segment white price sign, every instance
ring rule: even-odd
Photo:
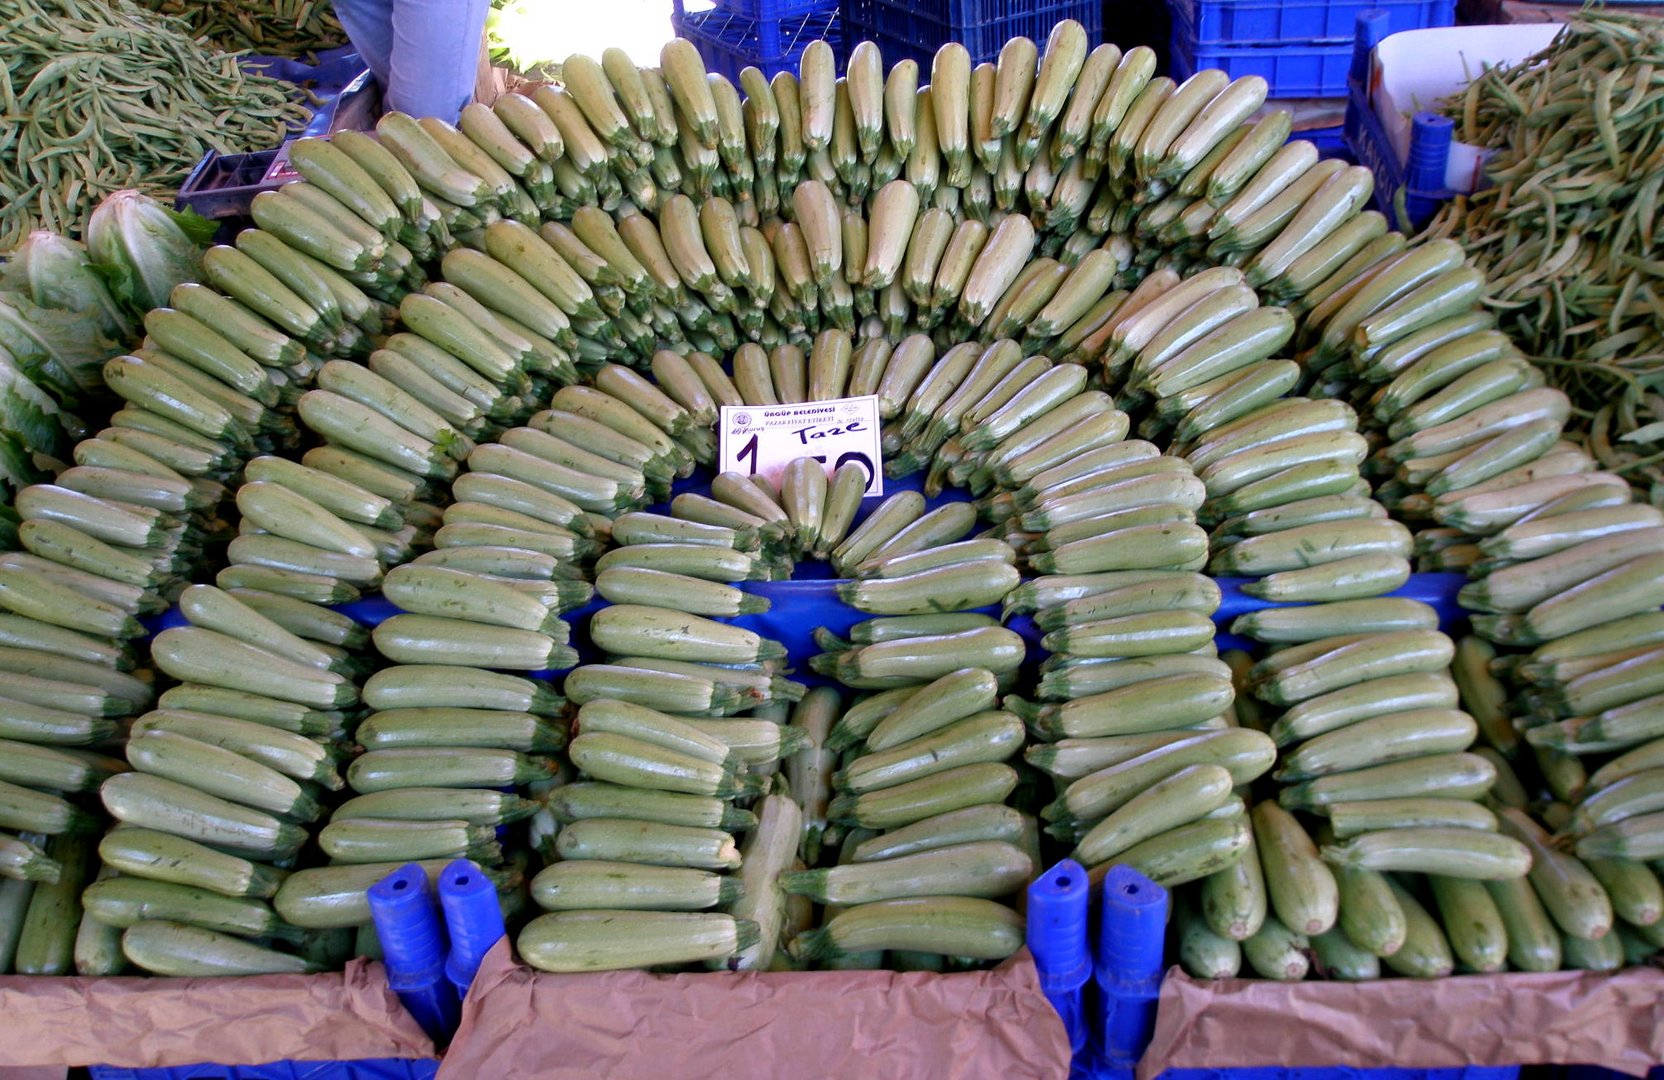
[[[720,413],[720,470],[763,476],[777,488],[786,465],[799,458],[810,457],[822,463],[829,475],[852,461],[864,468],[868,476],[867,496],[883,495],[881,436],[876,395],[786,405],[721,407]]]

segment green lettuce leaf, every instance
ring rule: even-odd
[[[116,302],[104,280],[92,269],[84,244],[45,230],[33,231],[15,250],[0,276],[0,290],[22,293],[39,306],[73,312],[95,320],[101,333],[113,341],[126,342],[134,338],[137,325]]]
[[[121,351],[118,344],[104,336],[96,319],[83,314],[40,306],[21,293],[0,291],[0,347],[24,375],[71,407],[103,387],[101,371],[104,362]]]
[[[202,246],[180,222],[188,219],[135,189],[115,192],[100,203],[91,216],[84,231],[89,255],[117,301],[138,317],[155,308],[165,306],[172,289],[181,283],[200,279]],[[201,232],[193,223],[193,232]]]

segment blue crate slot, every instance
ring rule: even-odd
[[[1348,84],[1345,135],[1355,160],[1372,170],[1375,180],[1372,202],[1394,227],[1414,232],[1420,230],[1453,194],[1444,184],[1454,124],[1449,118],[1427,111],[1413,116],[1408,159],[1401,162],[1394,145],[1369,102],[1370,53],[1386,34],[1386,23],[1379,12],[1370,11],[1358,17]]]
[[[1102,41],[1103,9],[1100,3],[1075,0],[840,0],[846,50],[862,39],[872,40],[879,46],[887,65],[909,58],[921,64],[921,83],[928,82],[929,65],[937,50],[949,40],[964,43],[974,63],[995,60],[1001,48],[1013,36],[1028,36],[1042,48],[1054,25],[1068,18],[1082,22],[1092,43]]]
[[[1456,0],[1167,0],[1176,22],[1182,20],[1189,26],[1195,42],[1213,45],[1258,45],[1327,42],[1350,43],[1358,14],[1377,9],[1387,19],[1391,32],[1454,25]]]
[[[1219,68],[1233,79],[1255,74],[1267,80],[1270,98],[1320,98],[1345,96],[1352,57],[1352,47],[1346,43],[1295,43],[1276,45],[1220,45],[1196,42],[1188,33],[1188,28],[1175,18],[1171,38],[1170,75],[1179,82],[1202,69]]]
[[[754,66],[770,77],[782,71],[796,72],[803,51],[812,40],[825,39],[838,51],[839,33],[838,14],[835,9],[818,9],[794,18],[760,19],[720,7],[708,10],[687,11],[680,0],[675,0],[671,18],[675,34],[695,44],[709,72],[721,74],[737,85],[740,71],[747,66]]]
[[[171,1067],[129,1068],[91,1065],[87,1070],[90,1080],[433,1080],[438,1070],[438,1060],[386,1058],[337,1061],[283,1061],[259,1065],[237,1065],[199,1064]]]

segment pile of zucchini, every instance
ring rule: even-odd
[[[779,676],[785,650],[777,642],[676,606],[685,594],[694,608],[723,604],[731,556],[751,559],[732,545],[758,542],[757,534],[637,512],[616,519],[613,532],[636,540],[609,553],[633,556],[601,569],[628,588],[646,581],[644,603],[613,601],[592,615],[587,633],[604,663],[580,666],[567,677],[567,693],[578,703],[569,755],[580,779],[553,793],[549,804],[560,825],[551,863],[532,883],[533,899],[549,912],[524,927],[516,942],[525,961],[548,971],[576,971],[701,962],[768,968],[783,927],[783,903],[775,881],[795,857],[801,822],[799,805],[780,794],[767,794],[750,812],[732,805],[735,798],[754,799],[769,790],[769,777],[800,745],[800,732],[774,717],[732,718],[734,713],[798,700],[804,687]],[[743,854],[734,833],[750,830]]]
[[[522,957],[537,968],[566,972],[711,961],[720,964],[760,946],[772,954],[774,940],[762,942],[758,918],[735,917],[739,901],[778,906],[773,880],[793,856],[799,813],[796,804],[776,794],[765,797],[754,815],[731,804],[736,796],[758,796],[767,782],[755,769],[777,766],[786,729],[769,720],[701,720],[675,717],[623,701],[597,700],[578,709],[570,755],[581,779],[553,793],[552,807],[563,822],[555,845],[556,859],[533,880],[533,899],[549,912],[530,921],[516,939]],[[749,856],[742,856],[734,832],[751,826]],[[728,875],[744,865],[753,877],[751,882]],[[777,912],[771,924],[777,937],[781,923]]]
[[[92,824],[77,810],[62,823],[49,820],[41,796],[17,801],[8,826],[63,835],[53,842],[58,865],[39,867],[45,886],[10,887],[5,965],[27,972],[109,974],[131,962],[161,972],[192,973],[205,941],[231,971],[267,968],[266,949],[241,939],[267,934],[294,943],[266,902],[283,873],[268,863],[289,857],[307,839],[302,823],[318,811],[312,783],[335,775],[328,749],[293,731],[310,722],[321,735],[332,725],[325,713],[357,699],[328,643],[315,647],[232,595],[210,586],[180,592],[230,529],[218,515],[230,481],[253,452],[293,446],[294,428],[284,409],[284,391],[308,369],[305,349],[223,296],[189,283],[173,290],[180,307],[148,312],[143,347],[105,364],[106,384],[127,403],[103,430],[81,442],[55,483],[26,487],[15,500],[22,552],[7,554],[8,692],[17,726],[37,708],[35,741],[114,747],[143,743],[125,762],[79,750],[52,750],[52,760],[15,755],[26,786],[99,793],[120,826],[96,846],[104,867],[82,910],[81,885],[93,875]],[[130,644],[147,632],[137,619],[165,610],[176,597],[204,627],[178,630],[152,650],[158,667],[177,659],[177,673],[206,675],[206,684],[176,688],[173,699],[130,725],[97,721],[77,735],[68,723],[76,717],[128,717],[156,701],[152,682],[131,674],[146,658]],[[363,631],[322,608],[311,623],[342,639]],[[241,691],[283,681],[283,692],[270,699]],[[192,697],[216,683],[228,691],[211,705]],[[285,970],[310,969],[310,961],[286,953],[277,960]]]
[[[710,77],[686,41],[666,45],[660,69],[572,57],[562,85],[469,107],[456,127],[389,113],[377,130],[296,144],[301,181],[255,201],[254,224],[146,318],[147,342],[105,369],[125,406],[56,480],[18,495],[21,551],[0,557],[0,665],[8,674],[1,881],[0,959],[27,970],[184,974],[311,970],[375,949],[365,892],[392,865],[472,857],[491,873],[512,916],[527,894],[544,910],[517,937],[527,961],[561,972],[637,965],[943,967],[1009,956],[1023,939],[1007,900],[1044,861],[1036,818],[1096,871],[1123,861],[1177,890],[1180,957],[1194,973],[1301,977],[1314,967],[1337,977],[1619,965],[1660,943],[1658,713],[1664,521],[1559,435],[1570,410],[1478,307],[1484,283],[1451,241],[1403,238],[1368,210],[1369,171],[1322,161],[1277,112],[1253,123],[1266,84],[1207,71],[1174,86],[1145,49],[1096,48],[1068,21],[1041,48],[1022,38],[974,70],[962,46],[944,46],[927,74],[858,45],[842,80],[819,42],[795,75]],[[936,507],[904,490],[862,515],[863,470],[794,461],[777,486],[731,472],[678,494],[675,484],[715,465],[717,408],[877,395],[888,473],[971,495]],[[779,643],[724,621],[767,610],[742,583],[786,578],[806,559],[829,560],[861,622],[828,631],[797,682]],[[1469,572],[1475,636],[1453,644],[1429,606],[1394,597],[1415,563]],[[1232,624],[1265,652],[1218,654],[1213,625],[1221,590],[1204,574],[1253,576],[1248,594],[1276,605]],[[187,623],[156,635],[148,663],[175,684],[154,701],[137,619],[176,602]],[[116,820],[75,935],[98,787]],[[372,630],[333,608],[378,592],[399,610]],[[1029,670],[1019,616],[1031,616],[1051,657]],[[1516,764],[1555,796],[1532,819]]]
[[[792,773],[793,795],[805,799],[805,814],[825,815],[826,830],[806,836],[805,858],[830,861],[829,841],[838,840],[837,865],[788,873],[779,881],[784,893],[822,905],[818,927],[798,926],[789,948],[797,960],[841,967],[863,967],[888,965],[917,970],[942,970],[945,956],[971,961],[1002,959],[1023,945],[1023,921],[1004,903],[1030,881],[1040,861],[1035,818],[1005,804],[1020,781],[1011,765],[1025,739],[1021,720],[996,708],[999,680],[987,669],[963,668],[926,683],[898,687],[868,697],[825,728],[813,776]],[[843,766],[827,775],[833,754],[840,752]],[[813,790],[799,795],[797,783],[814,782]]]

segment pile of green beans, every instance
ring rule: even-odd
[[[142,0],[145,6],[162,13],[186,19],[195,34],[207,37],[216,47],[228,51],[246,51],[269,56],[304,57],[317,50],[335,47],[347,43],[346,34],[334,13],[330,0]]]
[[[1624,475],[1655,502],[1664,502],[1664,265],[1659,204],[1664,185],[1664,20],[1609,11],[1576,12],[1548,48],[1516,65],[1487,69],[1444,105],[1462,141],[1496,149],[1488,168],[1495,186],[1453,202],[1428,226],[1430,235],[1456,237],[1489,278],[1487,300],[1506,329],[1574,402],[1582,422],[1568,428],[1568,437],[1580,437],[1605,469]]]
[[[185,21],[155,13],[129,0],[9,0],[0,7],[0,118],[0,251],[14,247],[31,229],[45,228],[78,238],[88,213],[105,194],[128,187],[169,196],[208,149],[237,153],[277,146],[291,127],[304,122],[310,113],[305,92],[287,82],[243,73],[235,55],[217,52],[196,40]]]

